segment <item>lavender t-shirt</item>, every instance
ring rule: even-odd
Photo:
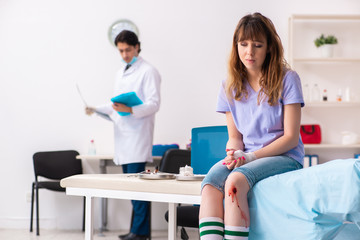
[[[261,101],[259,105],[257,104],[258,92],[255,92],[247,82],[246,86],[248,93],[248,99],[244,98],[240,101],[233,99],[229,100],[226,96],[224,87],[225,83],[223,82],[218,98],[218,101],[216,111],[222,113],[231,112],[236,126],[238,130],[243,136],[243,140],[245,148],[245,152],[252,152],[268,145],[280,137],[284,134],[284,105],[291,104],[300,103],[303,108],[304,102],[302,92],[300,79],[297,73],[291,70],[287,71],[283,80],[283,91],[277,105],[271,106],[267,103],[267,99]],[[298,146],[283,154],[292,158],[303,164],[304,151],[305,150],[299,134]]]

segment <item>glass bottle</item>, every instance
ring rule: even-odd
[[[315,83],[311,90],[311,101],[314,102],[320,102],[321,98],[320,97],[320,89],[318,85],[316,84]]]
[[[351,101],[351,95],[350,88],[348,87],[345,88],[344,101],[349,102]]]
[[[338,92],[336,98],[337,101],[340,102],[342,101],[342,89],[340,88],[339,87]]]
[[[96,148],[93,138],[90,142],[88,150],[88,154],[91,155],[96,155]]]
[[[303,89],[303,95],[305,103],[310,101],[309,85],[306,83],[305,82]]]
[[[328,100],[327,91],[325,88],[323,91],[322,99],[323,101],[327,101]]]

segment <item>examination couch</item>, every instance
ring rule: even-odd
[[[250,223],[250,228],[249,239],[258,240],[329,240],[333,239],[338,240],[360,240],[360,159],[339,159],[308,168],[273,176],[258,182],[249,193]]]
[[[270,177],[258,182],[249,193],[250,223],[249,240],[352,240],[360,240],[360,159],[339,159],[315,166]],[[201,174],[207,173],[211,166],[223,158],[223,153],[228,137],[227,126],[210,126],[206,127],[192,128],[192,135],[191,165],[194,169],[194,173]]]

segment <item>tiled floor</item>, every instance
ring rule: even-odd
[[[40,236],[36,236],[36,232],[29,232],[29,230],[21,229],[0,229],[0,240],[84,240],[84,233],[78,230],[53,230],[41,229]],[[94,240],[119,240],[118,235],[126,233],[127,232],[115,231],[109,231],[104,234],[106,236],[99,236],[98,232],[95,232],[94,236]],[[152,240],[167,240],[167,231],[152,231]],[[186,229],[190,240],[194,240],[199,239],[198,233],[197,229]],[[180,228],[179,230],[177,239],[181,239],[180,236]]]

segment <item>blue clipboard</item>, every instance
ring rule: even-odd
[[[124,93],[112,98],[111,99],[112,102],[121,103],[129,107],[131,107],[142,104],[143,103],[141,99],[139,98],[135,92],[127,92],[129,93]],[[118,112],[120,116],[126,116],[131,114],[127,112]]]

